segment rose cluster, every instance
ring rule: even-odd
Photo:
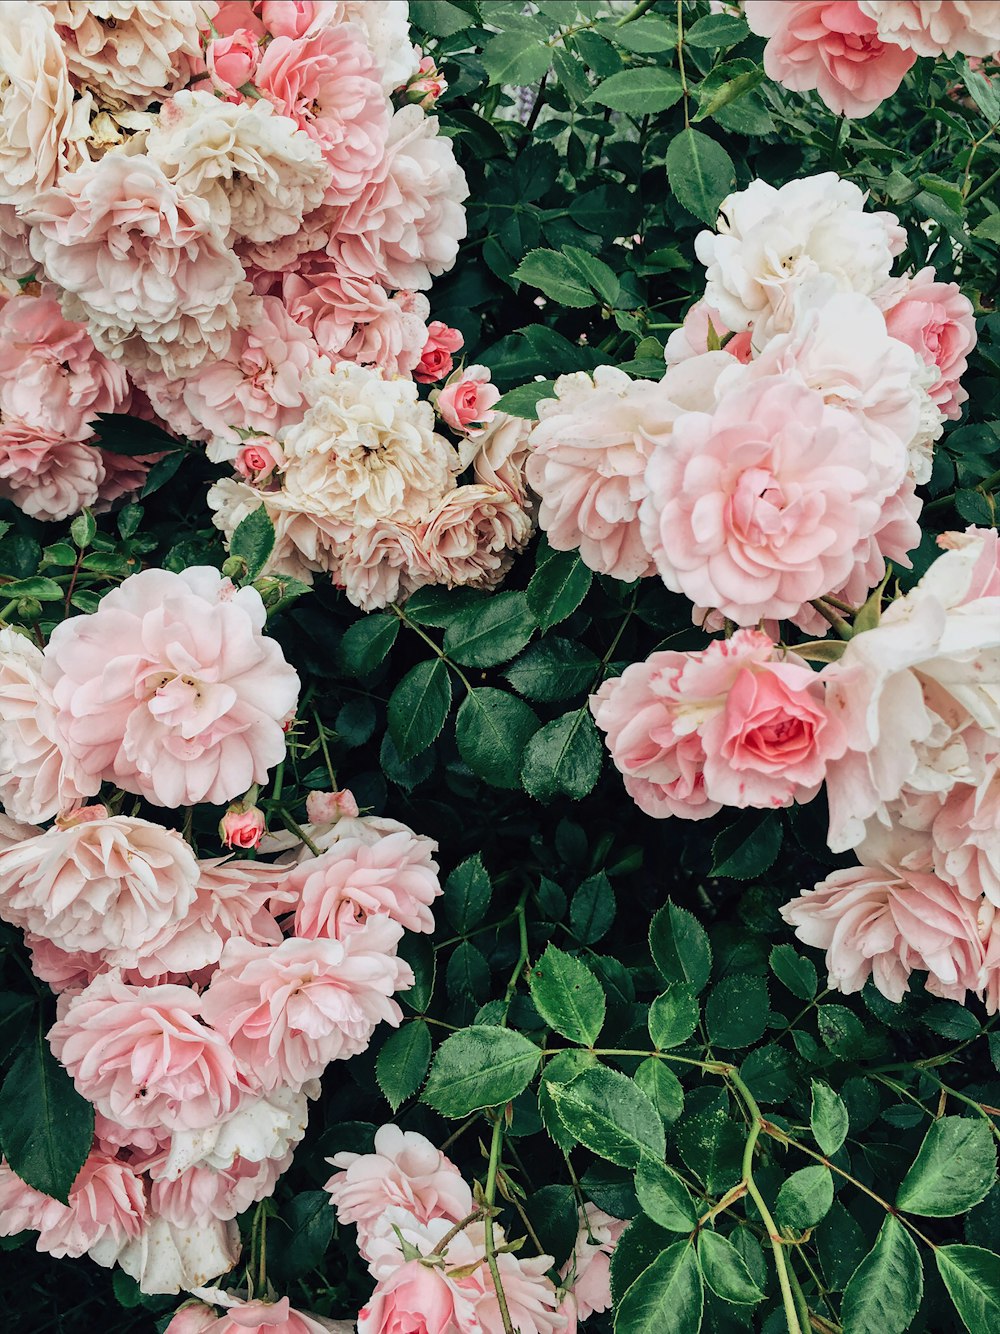
[[[10,628],[0,631],[0,797],[8,814],[0,819],[0,917],[23,931],[33,970],[58,996],[57,1021],[47,1035],[51,1049],[95,1111],[94,1143],[64,1202],[42,1194],[0,1162],[0,1232],[39,1231],[38,1247],[59,1257],[89,1254],[101,1265],[119,1264],[149,1293],[196,1287],[231,1268],[240,1253],[236,1215],[272,1192],[307,1124],[308,1104],[328,1063],[364,1052],[377,1025],[401,1021],[395,993],[413,984],[412,970],[396,954],[404,931],[433,931],[431,905],[440,892],[433,842],[390,820],[360,817],[350,793],[311,793],[305,835],[261,841],[264,819],[251,800],[283,757],[298,697],[299,678],[264,632],[265,608],[255,588],[237,588],[215,569],[196,567],[179,574],[153,569],[132,576],[104,597],[96,612],[62,622],[42,650]],[[144,817],[127,792],[170,812],[237,800],[221,822],[227,844],[287,854],[277,862],[201,856],[177,828]]]
[[[864,118],[895,93],[918,57],[967,55],[974,62],[1000,51],[1000,4],[995,0],[829,0],[745,0],[743,9],[752,32],[767,38],[763,65],[768,77],[794,92],[815,90],[828,108],[850,118]]]

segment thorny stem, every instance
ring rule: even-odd
[[[431,1256],[443,1256],[450,1242],[467,1227],[474,1222],[480,1221],[484,1216],[484,1211],[481,1207],[477,1207],[459,1221],[443,1236],[430,1253]]]
[[[493,1229],[493,1214],[495,1210],[496,1189],[503,1133],[502,1113],[494,1122],[485,1192],[486,1203],[489,1207],[485,1220],[485,1248],[487,1260],[493,1281],[501,1317],[505,1334],[515,1334],[509,1312],[496,1258]]]
[[[678,62],[678,70],[682,86],[683,108],[685,130],[690,128],[688,99],[689,95],[686,77],[683,49],[684,31],[683,0],[677,0],[676,9],[676,20],[678,32],[676,49]]]
[[[332,763],[324,728],[317,710],[313,707],[312,713],[315,722],[324,759],[330,780],[332,790],[336,791],[337,787],[336,775]]]
[[[744,1147],[742,1163],[742,1181],[757,1207],[766,1228],[774,1257],[788,1330],[788,1334],[804,1334],[792,1289],[781,1236],[763,1197],[753,1178],[753,1154],[760,1135],[766,1124],[757,1103],[748,1087],[736,1071],[730,1068],[727,1078],[744,1103],[751,1120],[751,1128]],[[808,1334],[808,1323],[804,1331]]]
[[[529,953],[525,907],[529,892],[526,888],[522,893],[513,915],[517,919],[519,931],[520,946],[518,959],[507,986],[504,997],[505,1008],[509,1006],[522,971],[529,958]]]
[[[636,5],[621,18],[616,22],[615,26],[620,27],[640,17],[652,7],[654,0],[640,0]]]
[[[315,857],[319,857],[322,852],[306,833],[304,829],[295,821],[285,808],[280,808],[280,815],[285,827],[305,844]]]

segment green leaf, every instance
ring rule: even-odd
[[[516,697],[490,686],[470,690],[459,708],[456,719],[456,741],[463,760],[477,775],[496,787],[517,789],[520,785],[520,773],[524,749],[529,739],[539,727],[539,720],[531,709]]]
[[[651,1056],[641,1063],[634,1074],[635,1081],[657,1109],[664,1123],[669,1126],[679,1118],[682,1113],[684,1105],[684,1091],[679,1079],[663,1060]]]
[[[713,1043],[726,1048],[737,1048],[751,1045],[759,1040],[766,1030],[769,1012],[769,1000],[766,980],[762,976],[751,974],[733,974],[722,979],[710,992],[705,1005],[705,1019],[709,1037]]]
[[[61,601],[65,595],[64,591],[58,583],[45,577],[33,576],[0,585],[0,594],[6,600],[23,597],[31,597],[43,602]]]
[[[0,1091],[0,1146],[13,1171],[25,1182],[40,1192],[64,1203],[68,1201],[69,1191],[91,1148],[94,1130],[94,1111],[92,1105],[78,1093],[68,1073],[55,1059],[40,1031],[36,1032],[12,1062]]]
[[[817,1009],[817,1026],[821,1040],[831,1053],[839,1057],[846,1058],[857,1057],[865,1051],[868,1045],[868,1040],[863,1026],[858,1017],[845,1007],[837,1004],[824,1004]]]
[[[693,1247],[686,1241],[678,1241],[666,1249],[635,1281],[624,1295],[615,1317],[614,1334],[697,1334],[701,1324],[704,1297],[702,1279]]]
[[[452,871],[445,883],[442,903],[446,914],[458,933],[464,934],[477,925],[486,914],[492,895],[491,881],[479,853],[475,853]]]
[[[711,972],[712,956],[711,946],[706,932],[690,912],[668,900],[667,904],[654,915],[649,930],[649,946],[653,961],[666,982],[689,982],[697,993],[707,984]]]
[[[524,1202],[525,1211],[545,1253],[552,1256],[557,1267],[565,1263],[573,1252],[579,1229],[579,1215],[576,1198],[572,1186],[553,1184],[534,1191]]]
[[[949,1217],[965,1212],[983,1200],[996,1180],[996,1152],[988,1121],[978,1117],[945,1116],[935,1121],[929,1129],[916,1158],[897,1191],[896,1204],[903,1211],[929,1217]]]
[[[520,1033],[499,1026],[484,1025],[471,1027],[448,1036],[437,1052],[421,1099],[446,1117],[461,1118],[474,1111],[508,1103],[527,1087],[538,1068],[541,1058],[540,1049]]]
[[[593,944],[605,935],[613,922],[616,911],[616,902],[608,877],[604,872],[599,872],[581,883],[574,895],[570,905],[570,926],[575,937],[581,944]]]
[[[591,287],[607,306],[615,307],[620,296],[620,282],[614,271],[603,261],[594,256],[590,251],[574,246],[568,245],[563,248],[563,253],[576,267]]]
[[[544,702],[554,702],[570,698],[587,690],[593,682],[600,662],[588,647],[567,639],[553,636],[547,637],[528,647],[524,652],[505,672],[506,678],[514,689],[529,699]]]
[[[686,1165],[704,1181],[709,1193],[720,1194],[740,1180],[742,1155],[745,1138],[742,1128],[731,1119],[727,1100],[722,1095],[712,1105],[693,1115],[686,1115],[673,1130],[679,1152]]]
[[[576,552],[559,552],[542,546],[539,550],[539,563],[527,589],[527,602],[536,623],[543,634],[553,626],[564,620],[576,610],[589,590],[593,579],[593,572],[584,564]]]
[[[952,1244],[938,1247],[934,1253],[937,1266],[954,1304],[970,1334],[985,1334],[989,1331],[1000,1330],[1000,1255],[975,1246]]]
[[[584,1046],[593,1046],[603,1026],[606,1009],[606,999],[600,983],[581,961],[549,944],[542,956],[529,973],[529,989],[536,1008],[548,1025],[563,1036]]]
[[[629,1224],[612,1253],[610,1267],[610,1282],[612,1298],[616,1306],[632,1284],[675,1239],[641,1212]],[[616,1171],[607,1164],[597,1163],[594,1168],[589,1169],[586,1177],[591,1179],[596,1169],[604,1168],[609,1171]],[[632,1207],[636,1208],[636,1202],[633,1194]]]
[[[983,239],[996,243],[1000,243],[1000,211],[989,215],[978,224],[972,231],[972,236],[978,239]]]
[[[705,1229],[699,1233],[697,1243],[697,1254],[702,1273],[707,1284],[723,1300],[737,1304],[752,1305],[764,1299],[765,1295],[756,1284],[744,1259],[732,1242],[715,1232]]]
[[[754,879],[764,873],[775,861],[783,841],[783,827],[778,817],[772,812],[750,811],[718,835],[713,844],[713,858],[712,875],[740,879]]]
[[[656,1223],[668,1231],[686,1233],[694,1229],[697,1223],[697,1213],[688,1189],[678,1176],[661,1161],[650,1157],[643,1157],[639,1163],[635,1179],[636,1192],[643,1211]]]
[[[769,958],[771,968],[778,980],[794,995],[802,1000],[810,1000],[815,996],[818,984],[817,972],[814,963],[809,959],[799,954],[791,944],[783,943],[772,948]]]
[[[446,971],[446,983],[449,997],[453,1001],[464,1003],[469,1000],[477,1002],[485,1001],[490,989],[490,971],[488,963],[481,952],[471,941],[465,940],[458,944],[448,960]]]
[[[592,791],[600,775],[604,751],[594,723],[588,711],[583,707],[546,724],[530,738],[525,751],[522,768],[522,785],[530,795],[541,801],[547,801],[562,794],[579,801]]]
[[[452,693],[449,669],[441,658],[434,658],[416,665],[397,684],[390,697],[387,709],[388,730],[396,746],[400,760],[406,761],[419,754],[432,744],[442,730],[450,709]]]
[[[539,401],[554,397],[553,389],[555,381],[542,379],[519,386],[503,394],[494,406],[496,410],[528,420],[537,418],[537,406]]]
[[[399,631],[400,622],[394,614],[386,612],[370,613],[346,629],[337,647],[338,658],[341,666],[347,674],[362,680],[368,677],[385,658],[393,646]]]
[[[623,49],[640,54],[653,54],[672,49],[677,44],[677,26],[665,17],[655,14],[646,14],[620,27],[614,21],[598,25],[600,32]]]
[[[678,202],[698,219],[709,225],[715,224],[721,203],[736,184],[735,168],[729,154],[715,141],[700,131],[688,128],[682,131],[671,141],[666,154],[666,167],[671,190]]]
[[[397,949],[398,956],[409,964],[414,974],[414,985],[407,990],[397,993],[402,1001],[410,1008],[418,1012],[426,1011],[433,993],[436,975],[436,952],[428,937],[414,932],[406,932]]]
[[[376,1076],[378,1084],[395,1114],[402,1103],[418,1091],[426,1075],[430,1061],[432,1044],[428,1025],[421,1019],[414,1019],[406,1022],[387,1039],[380,1050],[376,1064]]]
[[[796,1171],[783,1182],[779,1190],[775,1207],[775,1218],[779,1226],[790,1228],[798,1233],[816,1225],[828,1213],[833,1201],[833,1185],[831,1172],[826,1166],[814,1165]]]
[[[816,1080],[811,1080],[811,1126],[813,1134],[822,1152],[828,1157],[836,1153],[844,1143],[849,1129],[849,1118],[846,1106],[838,1094],[826,1083]]]
[[[902,1224],[894,1217],[888,1216],[882,1226],[873,1248],[854,1272],[845,1290],[841,1310],[842,1334],[903,1334],[917,1313],[923,1293],[923,1278],[920,1254]]]
[[[603,1067],[596,1067],[585,1071],[568,1083],[549,1085],[549,1093],[558,1115],[564,1126],[584,1146],[600,1156],[625,1167],[635,1168],[646,1154],[662,1161],[665,1150],[664,1125],[650,1101],[632,1080],[620,1073]]]
[[[700,1015],[700,1008],[695,990],[688,983],[674,983],[652,1002],[649,1010],[648,1027],[654,1046],[659,1050],[666,1050],[680,1045],[688,1039],[696,1029]]]
[[[245,516],[235,530],[229,544],[229,555],[242,558],[247,568],[246,581],[251,582],[261,574],[273,550],[275,542],[275,531],[273,523],[263,504]]]
[[[552,1086],[556,1084],[567,1084],[584,1070],[597,1066],[597,1059],[590,1052],[578,1049],[565,1049],[547,1061],[540,1079],[538,1097],[538,1109],[544,1125],[552,1140],[564,1150],[570,1150],[576,1143],[574,1136],[566,1128],[560,1119],[551,1095]]]
[[[491,85],[527,86],[537,84],[550,68],[553,49],[544,42],[544,30],[526,25],[500,32],[486,43],[482,53],[482,60]]]
[[[513,273],[514,278],[540,290],[551,299],[566,307],[583,308],[597,304],[597,297],[577,265],[568,257],[556,251],[547,249],[534,249],[527,254]]]
[[[458,5],[446,0],[411,0],[409,7],[409,20],[425,33],[433,36],[447,38],[467,29],[476,21],[474,13],[467,13]]]
[[[93,541],[97,530],[96,521],[90,509],[84,509],[81,514],[74,518],[70,526],[70,533],[72,540],[81,551],[87,549]]]
[[[464,665],[479,667],[489,667],[511,660],[525,647],[534,629],[534,622],[525,594],[518,591],[495,594],[484,604],[464,613],[451,622],[444,637],[444,650],[454,660]]]
[[[733,46],[747,38],[751,33],[743,18],[724,14],[709,14],[697,20],[684,34],[684,45],[707,49],[716,49]]]
[[[325,1191],[316,1190],[298,1194],[282,1209],[281,1220],[285,1226],[273,1225],[268,1228],[268,1261],[283,1278],[303,1276],[319,1265],[331,1240],[335,1217],[330,1205],[330,1198]]]
[[[622,70],[606,79],[592,92],[587,100],[637,118],[663,111],[674,105],[682,97],[683,87],[679,74],[674,70],[651,65],[641,65]]]

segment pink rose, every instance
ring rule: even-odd
[[[977,925],[976,904],[963,897],[959,890],[934,875],[886,866],[875,868],[862,866],[832,872],[827,879],[781,908],[783,918],[796,928],[795,934],[803,943],[826,950],[829,987],[847,994],[860,991],[870,976],[881,993],[898,1004],[908,990],[908,977],[912,970],[928,971],[927,989],[933,994],[962,1002],[968,990],[978,991],[985,954]]]
[[[163,1334],[207,1334],[217,1320],[217,1311],[199,1302],[190,1302],[181,1307],[174,1315],[164,1329]]]
[[[744,13],[752,31],[769,39],[764,52],[764,67],[768,77],[797,93],[814,89],[833,112],[853,118],[864,118],[897,89],[916,58],[913,52],[881,41],[877,23],[853,0],[745,0]]]
[[[113,972],[96,978],[85,990],[72,998],[48,1036],[54,1055],[65,1065],[79,1091],[107,1118],[128,1126],[194,1129],[211,1125],[235,1110],[243,1093],[233,1054],[224,1038],[202,1022],[203,1003],[192,989],[177,985],[138,987],[126,985]]]
[[[499,390],[489,382],[491,373],[486,367],[474,365],[468,367],[441,390],[435,404],[439,416],[455,431],[461,434],[474,434],[491,421],[494,415],[490,408],[501,396]]]
[[[965,783],[957,783],[949,793],[932,826],[935,869],[942,878],[953,881],[969,898],[982,893],[994,906],[1000,907],[1000,759],[994,759],[982,782],[975,786]]]
[[[234,803],[227,811],[219,825],[219,835],[225,847],[246,849],[257,847],[265,831],[266,823],[264,812],[254,805],[246,806],[242,803]]]
[[[181,1228],[194,1226],[207,1217],[227,1221],[234,1218],[259,1200],[271,1195],[280,1176],[291,1164],[293,1153],[289,1151],[279,1158],[265,1159],[259,1163],[237,1157],[229,1167],[222,1169],[195,1164],[176,1176],[165,1178],[155,1172],[150,1195],[150,1207],[153,1212]]]
[[[159,805],[222,804],[261,782],[285,754],[284,720],[295,707],[299,681],[275,642],[264,637],[265,610],[259,594],[249,586],[238,590],[213,567],[192,567],[180,574],[152,569],[133,575],[107,595],[96,612],[65,621],[54,629],[46,653],[46,674],[51,683],[68,749],[89,776],[93,793],[105,777]]]
[[[284,1083],[296,1087],[321,1074],[330,1062],[364,1052],[377,1025],[383,1021],[398,1027],[402,1012],[390,996],[412,984],[412,970],[394,955],[404,929],[384,916],[369,918],[363,929],[348,933],[342,941],[288,939],[275,948],[263,948],[235,938],[225,945],[218,970],[200,1001],[205,1020],[228,1039],[246,1078],[264,1092]]]
[[[260,59],[260,47],[257,37],[247,29],[238,30],[210,42],[206,48],[205,57],[213,86],[229,100],[236,101],[241,88],[252,80]]]
[[[313,791],[307,794],[306,805],[308,820],[316,824],[333,824],[344,818],[356,818],[359,814],[359,807],[351,791],[346,789],[332,792]]]
[[[62,434],[31,425],[15,417],[5,417],[0,424],[0,497],[11,500],[28,515],[47,522],[63,520],[97,501],[104,474],[101,451],[88,444],[67,441]]]
[[[934,268],[927,267],[913,276],[892,279],[873,296],[883,311],[889,334],[915,351],[927,365],[937,366],[941,377],[927,389],[931,399],[946,417],[957,420],[961,415],[961,405],[968,399],[968,393],[959,383],[968,366],[967,357],[976,345],[977,333],[972,304],[956,284],[935,281]]]
[[[94,1149],[89,1155],[70,1189],[68,1201],[65,1205],[32,1189],[19,1179],[5,1162],[0,1165],[0,1235],[13,1235],[18,1231],[30,1229],[39,1231],[36,1248],[57,1258],[77,1258],[87,1253],[98,1263],[106,1267],[113,1265],[122,1246],[141,1232],[146,1214],[146,1200],[142,1181],[128,1166]]]
[[[419,361],[413,372],[413,378],[422,383],[433,383],[450,375],[453,369],[453,360],[451,354],[461,349],[464,344],[464,336],[456,329],[451,328],[440,321],[432,321],[427,327],[428,336]]]
[[[274,1303],[262,1300],[246,1302],[233,1301],[222,1314],[214,1318],[210,1324],[194,1323],[182,1324],[175,1330],[173,1320],[163,1334],[249,1334],[252,1330],[259,1334],[328,1334],[328,1326],[317,1319],[291,1308],[287,1296]],[[199,1311],[198,1320],[202,1319]]]
[[[811,600],[842,586],[853,571],[858,545],[871,537],[881,522],[884,502],[903,480],[905,457],[900,451],[895,477],[882,464],[882,443],[854,415],[825,403],[822,394],[781,374],[754,380],[724,395],[713,413],[688,412],[675,421],[670,448],[653,451],[646,469],[647,494],[639,509],[641,534],[668,588],[685,594],[699,607],[714,607],[741,625],[794,616]]]
[[[703,299],[693,304],[686,313],[682,326],[671,333],[665,347],[665,362],[669,367],[711,350],[710,339],[741,363],[748,363],[752,357],[751,330],[738,333],[731,333],[720,314]]]
[[[563,1279],[571,1283],[576,1320],[587,1320],[591,1314],[603,1312],[611,1307],[610,1262],[618,1242],[627,1225],[624,1221],[611,1217],[589,1202],[581,1212],[580,1227],[573,1256],[562,1269]]]
[[[270,481],[275,471],[280,470],[284,460],[281,448],[275,441],[270,440],[266,443],[256,442],[242,448],[234,461],[234,469],[251,484],[260,485]]]
[[[859,8],[877,22],[879,39],[917,55],[933,57],[943,54],[950,56],[963,53],[975,58],[994,56],[1000,48],[1000,5],[994,0],[890,0],[859,0]]]
[[[320,28],[338,20],[339,13],[344,8],[340,0],[263,0],[259,7],[262,20],[268,32],[274,37],[298,38],[314,32]]]
[[[390,1207],[401,1207],[422,1224],[436,1218],[458,1222],[469,1215],[474,1208],[471,1190],[453,1163],[428,1140],[416,1132],[405,1132],[388,1123],[376,1130],[373,1153],[364,1155],[342,1151],[327,1161],[338,1169],[325,1184],[341,1224],[355,1223],[358,1230],[358,1246],[363,1258],[370,1259],[367,1246],[371,1237],[386,1234],[385,1212]]]
[[[427,564],[434,574],[434,582],[452,587],[459,585],[487,588],[497,585],[511,566],[515,553],[523,549],[531,537],[533,526],[529,504],[522,488],[521,494],[513,494],[507,487],[465,483],[447,492],[429,517],[423,530],[421,546]]]
[[[371,1297],[358,1314],[358,1334],[476,1334],[482,1329],[471,1294],[465,1294],[444,1268],[430,1267],[415,1259],[404,1263],[389,1277],[379,1282]]]

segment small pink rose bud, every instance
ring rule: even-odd
[[[359,813],[359,807],[351,791],[345,789],[332,792],[313,791],[308,794],[306,800],[307,817],[311,824],[333,824],[344,818],[356,818]]]
[[[58,817],[55,822],[60,829],[67,829],[82,823],[106,819],[110,816],[107,807],[102,804],[95,804],[87,806],[83,806]]]
[[[406,87],[406,100],[417,104],[426,110],[430,110],[447,89],[447,82],[435,65],[433,57],[425,56],[420,62],[417,75]]]
[[[256,441],[245,446],[240,452],[234,462],[235,470],[248,481],[258,484],[268,481],[284,461],[281,449],[274,441],[268,439],[264,441]]]
[[[233,802],[227,810],[219,826],[220,837],[225,847],[245,849],[254,848],[259,844],[265,830],[265,817],[263,812],[254,805],[246,807],[240,802]]]
[[[428,337],[419,362],[413,372],[414,379],[422,383],[433,383],[450,375],[453,369],[452,353],[460,350],[464,343],[463,335],[457,329],[451,328],[440,321],[432,321],[428,326]]]
[[[474,365],[453,376],[437,396],[436,409],[442,420],[456,432],[469,435],[477,433],[493,419],[492,406],[501,396],[496,387],[489,383],[491,373],[486,367]]]
[[[213,86],[229,100],[236,100],[241,87],[252,80],[260,60],[260,46],[254,34],[247,29],[239,29],[229,35],[212,40],[206,48],[205,58]]]

